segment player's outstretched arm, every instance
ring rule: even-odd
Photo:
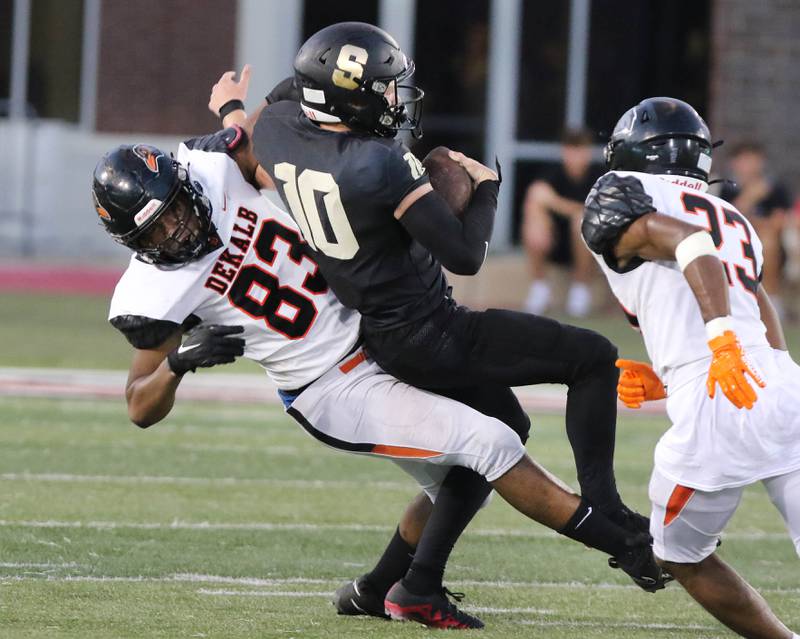
[[[234,336],[243,333],[243,326],[208,325],[199,327],[190,332],[182,345],[180,332],[174,333],[160,345],[151,349],[136,349],[129,373],[126,391],[129,418],[139,427],[146,428],[158,422],[168,415],[174,405],[175,393],[183,376],[188,372],[193,372],[199,367],[210,367],[235,361],[236,357],[243,356],[245,342],[243,338]]]
[[[261,189],[274,190],[275,186],[268,174],[258,163],[252,150],[252,135],[255,124],[262,111],[270,102],[270,96],[275,96],[284,83],[279,84],[249,116],[243,106],[248,92],[251,70],[250,64],[245,64],[238,80],[235,79],[235,71],[226,71],[212,87],[208,105],[210,111],[221,119],[223,126],[227,128],[235,125],[241,127],[245,134],[245,142],[232,156],[247,180],[257,188]]]
[[[126,397],[129,419],[140,428],[146,428],[165,418],[174,405],[175,393],[182,379],[170,370],[167,361],[167,354],[181,344],[180,332],[176,332],[160,345],[151,349],[135,349],[126,385]]]

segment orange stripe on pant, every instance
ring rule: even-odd
[[[676,485],[668,501],[663,525],[667,526],[680,516],[680,514],[696,490],[686,487],[680,485]]]
[[[366,360],[365,352],[360,351],[339,366],[341,371],[346,374],[350,372],[361,363]]]
[[[400,446],[382,445],[377,444],[373,446],[372,453],[394,457],[411,458],[429,458],[442,455],[442,453],[437,451]]]

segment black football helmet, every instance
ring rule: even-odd
[[[647,98],[627,111],[617,123],[604,152],[606,163],[611,170],[624,170],[650,173],[686,176],[708,182],[711,163],[712,142],[708,126],[692,106],[680,100],[667,97]]]
[[[190,180],[187,170],[169,155],[154,147],[144,144],[120,146],[103,156],[94,170],[92,192],[95,209],[106,231],[119,243],[133,250],[139,259],[162,268],[176,268],[206,254],[213,248],[211,238],[216,238],[216,231],[211,221],[211,203],[202,193],[202,186]],[[175,216],[168,228],[163,228],[167,215]]]
[[[309,38],[302,46],[294,61],[295,81],[304,111],[309,118],[318,122],[341,122],[357,130],[383,137],[393,138],[399,130],[410,130],[417,137],[421,137],[421,122],[423,91],[417,87],[399,84],[414,73],[414,63],[401,50],[394,38],[384,31],[372,25],[358,22],[343,22],[326,27]],[[393,88],[395,97],[393,101],[386,97]]]

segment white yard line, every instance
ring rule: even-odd
[[[0,480],[8,481],[82,483],[137,484],[214,485],[222,486],[243,485],[258,485],[301,488],[306,489],[346,488],[362,487],[365,485],[365,481],[349,480],[315,480],[224,477],[220,478],[140,475],[131,476],[113,475],[90,475],[59,473],[0,473]],[[370,488],[390,490],[414,490],[414,482],[369,481]]]
[[[0,368],[0,396],[25,397],[104,398],[121,400],[124,395],[126,372],[117,370],[113,371],[81,369],[45,368],[7,368]],[[184,400],[207,400],[231,403],[260,403],[276,405],[280,404],[275,387],[266,375],[225,373],[187,376],[178,392],[178,397]],[[558,385],[538,385],[514,389],[522,405],[529,410],[563,413],[566,397],[566,387]],[[638,415],[663,415],[665,408],[664,401],[647,403],[637,411]],[[629,411],[620,404],[621,412]]]
[[[42,562],[0,562],[0,568],[27,569],[54,569],[77,568],[84,568],[89,567],[85,564],[80,564],[73,562],[60,563]]]
[[[321,597],[328,598],[333,596],[334,592],[273,591],[251,590],[207,589],[199,589],[196,593],[205,595],[218,596],[276,597]],[[464,610],[477,614],[521,614],[554,615],[556,611],[549,609],[542,609],[526,607],[516,608],[505,608],[470,606],[463,606]]]
[[[721,626],[700,625],[690,624],[685,625],[665,623],[651,623],[629,622],[624,623],[616,622],[566,621],[521,621],[520,623],[524,625],[530,625],[538,627],[564,627],[589,628],[640,629],[690,631],[696,630],[705,631],[718,631],[723,630]]]
[[[219,590],[200,589],[196,592],[203,595],[222,596],[239,596],[262,597],[316,597],[329,598],[333,596],[334,592],[314,592],[292,591],[241,591],[218,589]]]
[[[47,528],[69,528],[102,530],[125,529],[160,530],[196,530],[219,531],[228,530],[251,531],[312,531],[387,532],[394,530],[394,526],[374,524],[342,523],[278,522],[248,522],[238,523],[216,522],[189,522],[176,520],[171,522],[80,521],[48,520],[9,520],[1,519],[0,527]],[[474,529],[466,531],[468,535],[483,537],[507,537],[541,539],[559,538],[558,534],[547,530],[523,529]],[[790,540],[787,533],[756,532],[735,532],[723,534],[723,539],[750,541],[771,541]]]
[[[234,586],[248,586],[257,588],[276,587],[291,585],[311,585],[324,586],[339,585],[353,577],[342,577],[327,579],[317,579],[301,577],[276,578],[234,577],[189,573],[180,573],[159,577],[137,576],[119,576],[75,575],[35,577],[26,575],[10,575],[0,576],[0,581],[99,582],[139,583],[216,584]],[[568,582],[484,580],[453,580],[449,583],[460,588],[465,587],[500,589],[541,588],[546,589],[589,590],[624,590],[639,591],[638,586],[602,582],[598,583]],[[800,594],[800,588],[759,587],[760,592],[791,595]],[[235,594],[243,594],[265,592],[258,590],[230,590]],[[314,591],[309,594],[328,596],[333,593]],[[547,614],[551,611],[537,609],[540,614]]]

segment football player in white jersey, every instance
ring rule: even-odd
[[[411,503],[398,532],[411,551],[422,532],[431,503],[446,475],[455,466],[467,467],[484,476],[505,499],[524,514],[576,540],[606,552],[645,590],[659,590],[667,580],[654,562],[648,534],[627,532],[560,484],[527,456],[519,436],[503,423],[456,401],[408,386],[385,374],[360,346],[358,313],[342,307],[320,276],[291,218],[244,180],[253,170],[237,151],[246,141],[246,135],[238,126],[182,144],[176,160],[156,148],[142,144],[118,147],[101,159],[94,172],[93,194],[96,212],[112,237],[135,252],[113,295],[109,318],[135,348],[126,390],[129,417],[143,428],[162,420],[173,407],[176,390],[186,372],[229,362],[242,355],[261,364],[279,389],[288,411],[310,435],[335,448],[392,459],[419,482],[425,494]],[[475,627],[475,620],[448,602],[441,617],[441,627]],[[371,599],[356,586],[352,591],[361,614],[384,615],[383,596]]]
[[[749,222],[729,203],[707,193],[712,147],[708,126],[690,105],[672,98],[648,98],[626,112],[618,122],[605,151],[610,170],[596,182],[586,201],[582,234],[629,319],[641,330],[652,365],[619,359],[623,371],[618,389],[621,401],[636,409],[644,401],[666,397],[671,427],[658,442],[650,488],[652,505],[651,528],[656,556],[702,606],[741,636],[768,639],[798,638],[771,611],[763,598],[714,553],[721,533],[736,509],[746,485],[761,481],[786,523],[793,542],[800,554],[800,368],[790,358],[776,313],[760,283],[763,263],[761,243]]]

